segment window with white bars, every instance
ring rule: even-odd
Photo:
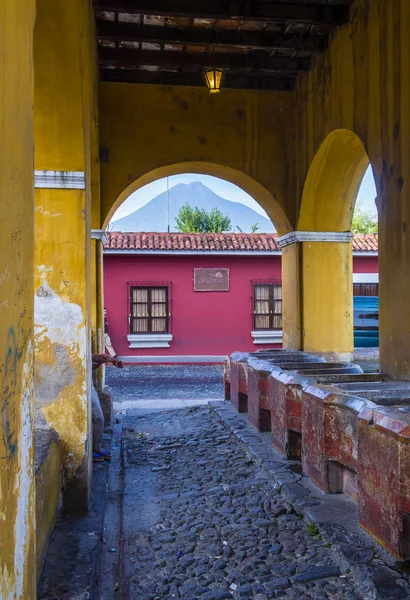
[[[282,286],[280,281],[272,283],[253,283],[253,327],[254,331],[259,331],[282,330]]]
[[[142,335],[145,334],[165,334],[169,333],[169,317],[168,286],[151,286],[147,287],[137,286],[130,287],[130,333]]]

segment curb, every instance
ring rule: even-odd
[[[357,505],[343,494],[331,495],[324,494],[301,471],[301,461],[287,460],[266,442],[266,438],[247,421],[243,419],[229,401],[212,401],[209,406],[219,419],[244,446],[248,454],[273,480],[276,488],[293,507],[296,513],[301,516],[308,522],[313,522],[322,538],[332,546],[336,561],[343,572],[349,572],[356,585],[356,591],[363,600],[379,600],[406,599],[410,598],[410,588],[409,577],[398,570],[398,563],[359,526],[357,514]],[[328,518],[341,513],[342,521],[350,523],[349,529],[345,527],[335,518]]]

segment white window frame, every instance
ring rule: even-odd
[[[253,338],[253,343],[257,345],[260,344],[282,344],[283,338],[282,330],[252,330],[251,334]]]
[[[128,334],[127,339],[129,343],[129,347],[134,349],[143,348],[169,348],[171,342],[173,338],[172,334],[163,334],[152,333],[148,334]]]

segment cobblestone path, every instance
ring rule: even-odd
[[[223,366],[179,365],[160,366],[150,365],[132,365],[120,370],[113,367],[106,368],[106,384],[115,390],[115,399],[122,401],[141,399],[164,399],[179,398],[184,399],[193,398],[197,399],[206,398],[223,398]]]
[[[122,526],[124,539],[122,584],[122,597],[132,600],[154,600],[178,598],[189,600],[256,599],[285,598],[295,600],[354,600],[359,599],[349,574],[341,574],[332,555],[332,551],[308,525],[295,514],[291,506],[275,490],[272,482],[246,455],[240,442],[231,436],[207,406],[140,417],[125,417],[123,432],[124,485]]]

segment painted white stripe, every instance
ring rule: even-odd
[[[219,251],[211,250],[213,251],[201,250],[152,250],[121,250],[105,249],[103,254],[123,255],[127,254],[140,255],[187,255],[226,256],[280,256],[282,252],[277,250],[273,251]]]
[[[379,274],[377,273],[354,273],[353,276],[353,283],[379,283]]]
[[[158,410],[165,411],[179,409],[183,409],[191,407],[205,405],[211,402],[218,401],[224,401],[223,397],[218,398],[203,398],[183,399],[171,398],[131,400],[123,401],[124,402],[116,401],[113,403],[113,407],[116,412],[125,412],[131,409],[137,409],[141,411],[145,411]]]
[[[132,250],[123,250],[105,249],[103,254],[112,255],[162,255],[166,256],[175,255],[190,255],[213,256],[281,256],[282,254],[282,250],[268,251],[222,251],[190,250],[185,251],[181,250]],[[378,256],[378,251],[353,251],[353,256],[371,257]]]
[[[326,232],[295,231],[278,238],[278,243],[282,247],[299,242],[336,242],[349,243],[353,237],[353,233],[349,232]]]
[[[137,364],[140,363],[155,363],[164,364],[168,363],[172,364],[203,363],[222,363],[226,360],[227,356],[198,355],[188,356],[162,356],[156,355],[150,356],[122,356],[118,358],[127,363]]]
[[[35,188],[46,189],[85,189],[85,173],[81,171],[66,171],[44,170],[35,170]]]

